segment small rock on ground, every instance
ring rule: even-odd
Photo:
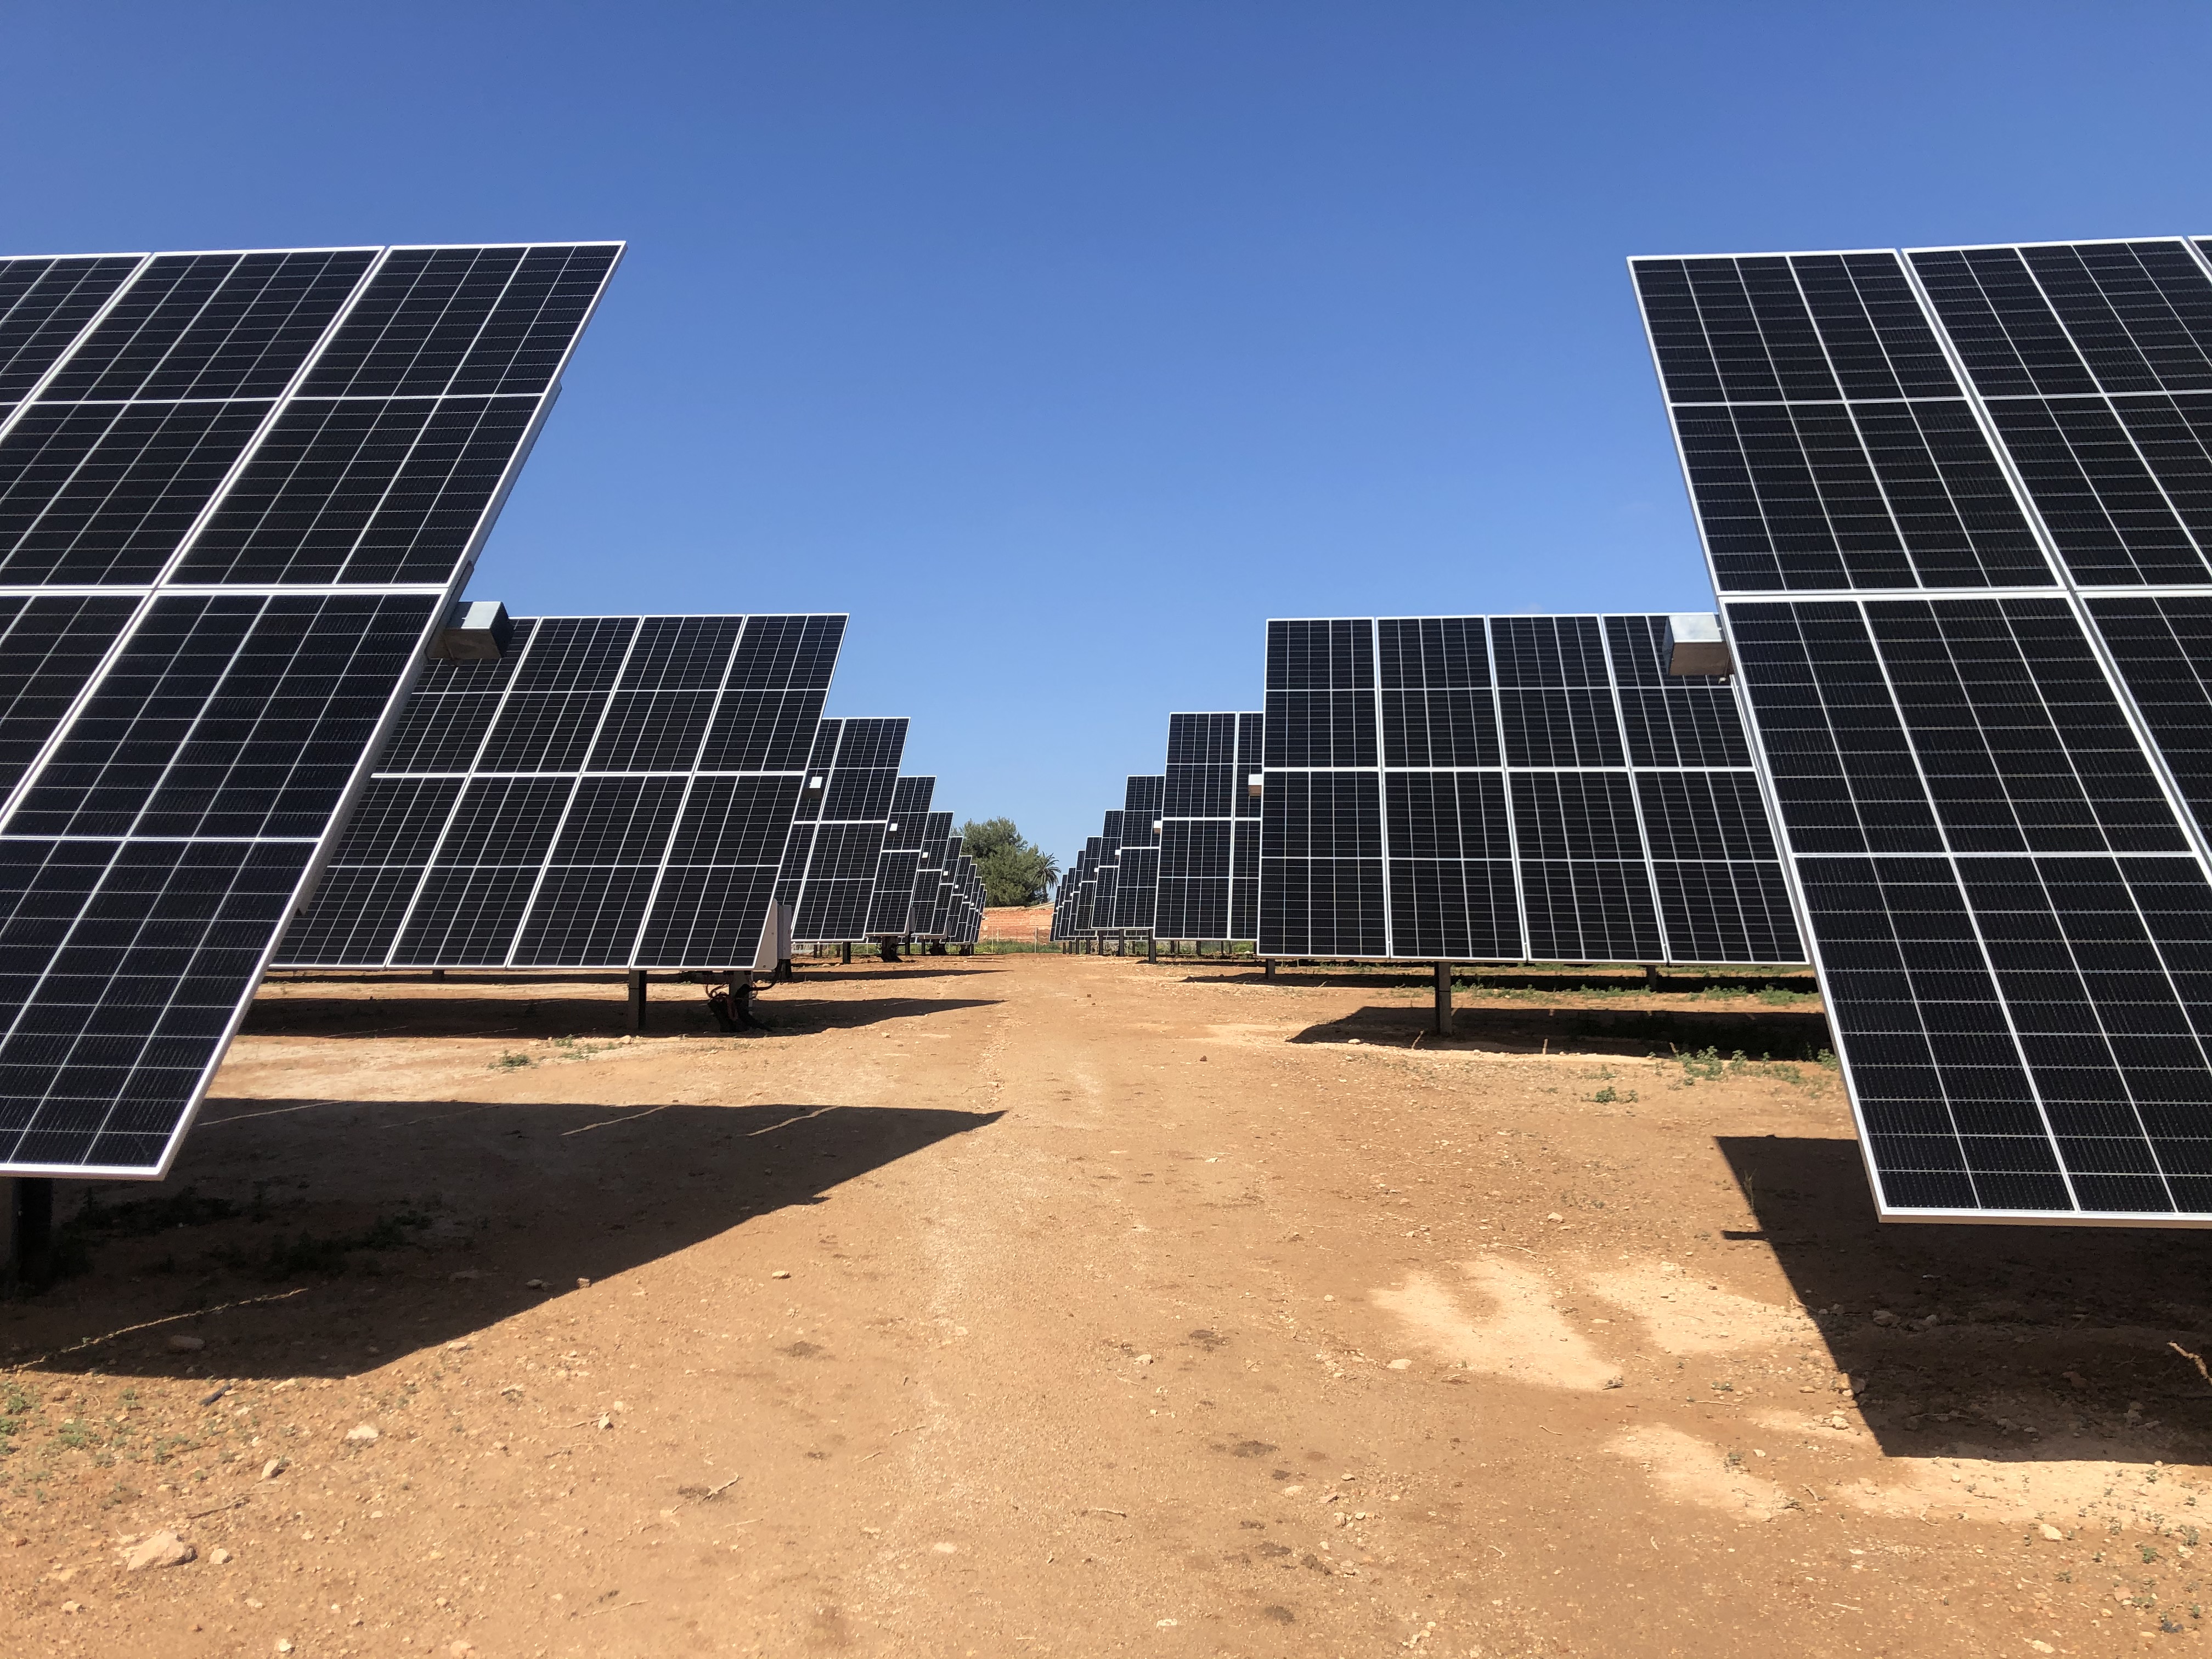
[[[363,1423],[348,1431],[343,1438],[348,1443],[364,1444],[373,1443],[380,1438],[380,1432],[374,1425]]]
[[[191,1562],[198,1557],[195,1547],[184,1541],[173,1530],[153,1533],[129,1549],[125,1555],[125,1570],[135,1572],[150,1568],[169,1567]]]
[[[205,1349],[204,1339],[185,1334],[176,1334],[169,1336],[165,1342],[168,1352],[180,1353],[197,1352]]]

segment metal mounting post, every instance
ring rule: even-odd
[[[1661,990],[1660,966],[1656,963],[1647,963],[1644,967],[1647,992],[1656,993]]]
[[[1157,963],[1158,960],[1157,935],[1147,935],[1146,961],[1150,963]]]
[[[853,959],[853,941],[848,940],[842,943],[842,964],[849,965]]]
[[[628,975],[628,1028],[631,1033],[640,1033],[645,1029],[647,994],[647,974],[642,970],[631,970]]]
[[[1277,963],[1275,958],[1268,958],[1265,960],[1264,971],[1264,977],[1270,981],[1275,980]]]
[[[1435,1008],[1435,1030],[1440,1035],[1449,1035],[1452,1025],[1452,968],[1450,963],[1440,961],[1434,963]]]

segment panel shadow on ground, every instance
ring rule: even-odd
[[[222,1377],[348,1376],[470,1334],[592,1281],[601,1282],[778,1209],[821,1203],[842,1183],[997,1120],[999,1114],[841,1104],[632,1105],[454,1101],[378,1102],[214,1098],[169,1181],[91,1187],[91,1206],[64,1186],[60,1248],[78,1270],[41,1296],[0,1308],[0,1350],[9,1363],[112,1375]],[[170,1337],[199,1338],[204,1349],[174,1353]],[[127,1334],[74,1347],[102,1331]]]
[[[390,994],[379,994],[377,981],[289,978],[276,994],[265,988],[250,1012],[242,1035],[327,1038],[496,1037],[526,1042],[567,1037],[594,1041],[617,1040],[629,1031],[621,975],[551,976],[532,982],[489,980],[476,991],[459,975],[435,985],[392,980]],[[849,1028],[993,1004],[989,999],[900,996],[893,981],[884,987],[893,994],[861,1000],[809,999],[803,981],[773,988],[755,998],[754,1012],[767,1031],[792,1034]],[[647,1036],[723,1036],[705,1000],[705,986],[654,982],[647,1009]]]
[[[1717,1139],[1759,1231],[1724,1233],[1732,1249],[1771,1249],[1797,1300],[1813,1315],[1837,1367],[1863,1382],[1859,1406],[1885,1452],[1897,1455],[1976,1455],[2063,1460],[2199,1461],[2212,1449],[2212,1391],[2169,1342],[2203,1352],[2212,1311],[2212,1231],[2014,1225],[1923,1226],[1876,1221],[1858,1144],[1850,1139],[1767,1136]]]
[[[1435,1034],[1431,1008],[1425,1000],[1396,1006],[1369,1006],[1302,1030],[1289,1040],[1299,1043],[1368,1042],[1443,1048],[1462,1048],[1507,1053],[1650,1056],[1700,1054],[1708,1049],[1775,1060],[1816,1060],[1832,1045],[1826,1019],[1819,1012],[1735,1012],[1671,1008],[1633,1009],[1498,1006],[1455,1006],[1449,1036]]]

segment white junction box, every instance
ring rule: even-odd
[[[1710,613],[1681,613],[1669,616],[1667,635],[1668,672],[1676,676],[1730,675],[1733,672],[1732,658],[1717,615]]]

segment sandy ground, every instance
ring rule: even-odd
[[[1713,1030],[1817,1054],[1818,1013],[1801,995],[1576,995],[1536,981],[1470,998],[1453,1040],[1420,1035],[1425,988],[1389,974],[1264,981],[1249,967],[1042,955],[815,967],[763,998],[769,1035],[717,1036],[691,990],[657,988],[653,1030],[624,1041],[615,981],[286,981],[269,987],[170,1182],[106,1188],[68,1233],[81,1270],[42,1297],[0,1307],[0,1588],[9,1655],[1091,1655],[2107,1654],[2197,1641],[2211,1390],[2167,1343],[2202,1348],[2209,1240],[2198,1234],[1875,1226],[1835,1074],[1820,1063],[1673,1056]],[[132,1572],[123,1553],[172,1528],[195,1559]]]

